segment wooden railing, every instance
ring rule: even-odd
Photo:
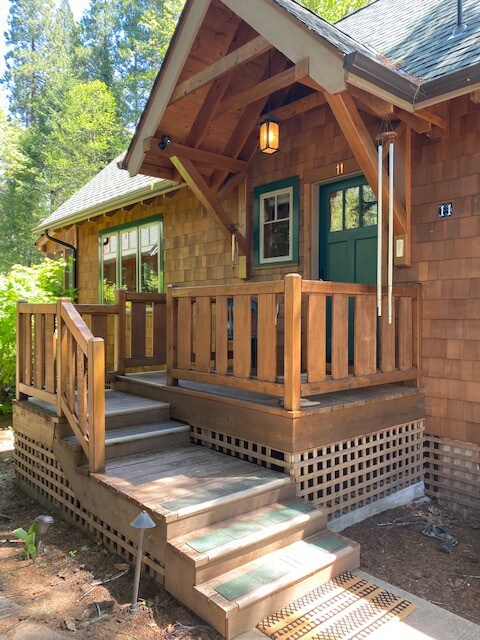
[[[395,286],[393,323],[389,324],[385,314],[377,320],[375,286],[303,280],[298,274],[289,274],[284,281],[213,287],[178,288],[170,287],[167,294],[167,374],[169,384],[176,384],[181,379],[232,387],[283,397],[286,410],[300,410],[301,396],[309,396],[336,391],[395,382],[409,382],[418,379],[420,355],[420,289],[416,286]]]
[[[116,352],[115,362],[117,372],[123,376],[127,368],[159,366],[166,364],[166,294],[128,292],[124,290],[118,290],[117,294],[118,302],[118,327],[115,340]]]
[[[104,340],[93,335],[69,298],[60,298],[56,304],[30,304],[20,301],[17,306],[17,400],[32,396],[56,406],[58,416],[65,416],[88,458],[90,472],[103,472],[105,465],[105,363]]]

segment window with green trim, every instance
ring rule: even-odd
[[[116,289],[123,288],[130,291],[154,293],[163,291],[164,282],[163,273],[163,227],[161,215],[102,230],[99,235],[100,293],[100,299],[102,303],[110,304],[116,302]]]
[[[255,266],[261,266],[275,264],[298,263],[299,190],[299,177],[295,176],[284,180],[260,186],[254,189],[254,242]]]

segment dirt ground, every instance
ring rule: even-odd
[[[167,640],[219,640],[220,636],[182,606],[151,580],[143,576],[139,593],[143,601],[136,616],[129,615],[133,571],[119,557],[111,555],[89,536],[66,523],[52,510],[55,523],[48,534],[45,553],[34,564],[24,558],[23,543],[14,539],[10,533],[17,527],[28,528],[35,517],[47,510],[25,496],[15,488],[12,455],[12,434],[8,417],[2,416],[0,422],[0,595],[22,605],[16,616],[0,619],[0,637],[9,638],[25,621],[48,624],[50,628],[72,638],[84,640],[145,640],[163,638]],[[385,512],[347,530],[344,534],[362,543],[362,569],[475,622],[480,624],[480,524],[473,517],[463,518],[430,504]],[[451,556],[439,553],[437,541],[423,536],[420,529],[426,521],[442,524],[458,537],[458,545]]]

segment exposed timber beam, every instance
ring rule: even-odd
[[[206,97],[185,140],[184,145],[191,147],[199,147],[214,117],[217,107],[223,99],[232,79],[232,71],[213,81],[209,89]],[[252,28],[243,21],[233,35],[230,44],[227,55],[248,43],[252,37]]]
[[[247,174],[245,173],[238,173],[231,176],[228,180],[218,192],[217,195],[218,200],[222,203],[234,192],[241,183],[245,181]]]
[[[174,103],[196,90],[220,78],[234,69],[256,58],[273,47],[263,36],[259,36],[241,47],[232,52],[210,66],[178,85],[174,91],[170,100],[169,104]]]
[[[354,86],[350,85],[348,87],[348,92],[352,95],[363,110],[376,116],[383,119],[383,118],[394,115],[394,106],[385,100]]]
[[[170,158],[172,162],[194,194],[216,222],[226,239],[230,241],[231,237],[231,231],[230,229],[231,221],[220,202],[207,183],[193,164],[190,159],[174,156]],[[236,237],[240,255],[246,256],[248,247],[247,240],[236,230]]]
[[[347,92],[343,92],[333,95],[325,91],[325,96],[330,107],[359,165],[377,198],[378,196],[378,165],[376,149],[365,124],[359,113],[352,96]],[[405,234],[407,225],[407,214],[398,194],[394,191],[394,226],[396,235]],[[386,205],[389,200],[388,177],[387,172],[383,169],[383,197]]]
[[[281,120],[285,120],[305,113],[326,104],[326,100],[324,94],[318,91],[302,98],[294,101],[286,105],[277,108],[272,111],[273,115],[274,115]]]
[[[415,131],[420,134],[425,134],[430,132],[432,128],[432,124],[429,122],[418,117],[414,114],[405,111],[398,108],[395,112],[395,117],[399,119]]]
[[[427,109],[418,109],[412,113],[419,118],[431,123],[433,125],[438,127],[442,129],[447,129],[449,124],[447,119]]]
[[[309,71],[309,59],[307,58],[286,70],[248,89],[230,97],[218,106],[217,114],[241,108],[268,96],[299,81],[307,76]]]
[[[176,172],[171,168],[160,166],[149,164],[151,163],[144,162],[141,166],[141,174],[162,179],[166,179],[178,183],[175,177]]]
[[[195,162],[210,165],[219,169],[225,169],[234,173],[248,171],[248,163],[244,161],[236,159],[223,155],[204,150],[194,148],[172,142],[165,147],[165,149],[160,149],[161,139],[151,137],[144,140],[144,152],[152,152],[160,157],[169,158],[173,156],[178,156],[189,159]]]

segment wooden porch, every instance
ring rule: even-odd
[[[270,414],[289,425],[280,443],[285,451],[294,453],[308,441],[297,442],[293,425],[297,418],[315,424],[315,418],[339,406],[357,406],[410,397],[419,384],[421,298],[418,286],[395,286],[393,323],[376,315],[376,290],[374,286],[303,280],[293,273],[281,281],[213,287],[180,288],[170,287],[166,295],[119,292],[117,305],[74,305],[66,298],[54,304],[19,303],[17,325],[17,400],[34,397],[54,406],[58,417],[65,417],[88,458],[91,472],[103,472],[105,457],[105,383],[147,396],[146,386],[123,376],[134,368],[158,368],[165,362],[165,374],[151,375],[150,381],[158,386],[159,399],[167,392],[176,396],[175,411],[181,415],[189,397],[205,396],[211,401],[217,398],[231,405]],[[234,435],[257,442],[247,424],[241,433],[236,425]],[[261,433],[271,447],[279,429],[272,427],[271,433]],[[345,435],[345,430],[333,434],[330,429],[328,437]]]

